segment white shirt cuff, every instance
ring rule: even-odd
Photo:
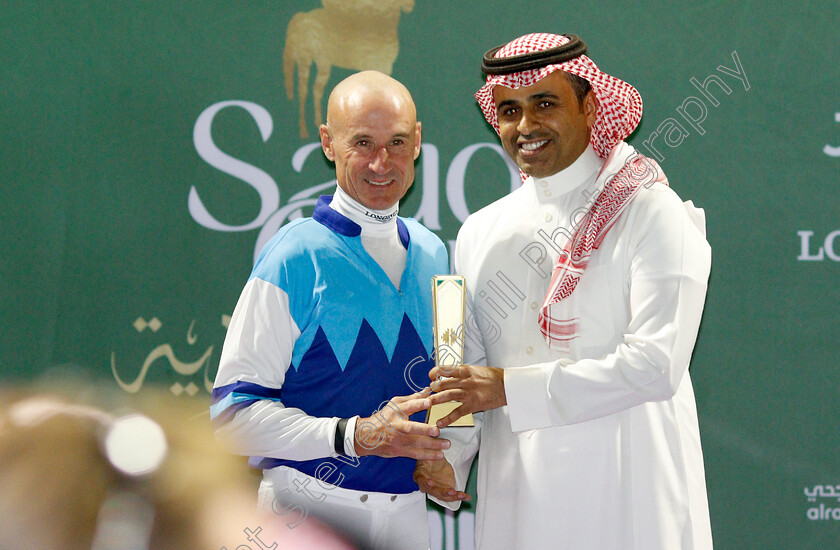
[[[344,454],[350,457],[356,457],[358,456],[355,450],[355,444],[354,439],[356,423],[359,417],[359,415],[349,418],[346,427],[344,437]]]
[[[512,431],[516,433],[550,426],[554,423],[554,419],[548,387],[547,380],[553,364],[549,363],[523,367],[513,367],[504,369],[504,386]]]

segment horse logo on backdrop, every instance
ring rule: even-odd
[[[322,0],[323,8],[295,14],[288,25],[283,56],[283,68],[286,93],[289,100],[294,100],[294,74],[296,65],[298,78],[299,124],[300,138],[308,138],[308,133],[305,121],[305,105],[308,93],[310,68],[313,62],[316,66],[316,74],[312,87],[315,129],[323,122],[322,109],[323,94],[333,66],[354,70],[375,70],[390,75],[399,50],[397,29],[402,12],[410,13],[414,6],[414,0]]]
[[[288,24],[283,55],[283,68],[286,91],[290,99],[294,99],[295,71],[297,75],[300,137],[306,139],[308,134],[305,114],[312,64],[316,66],[312,95],[316,140],[300,145],[291,155],[290,170],[280,172],[285,191],[291,191],[297,180],[310,181],[305,188],[281,197],[281,186],[269,167],[256,165],[234,156],[215,142],[213,132],[214,120],[219,113],[230,109],[254,123],[250,128],[264,144],[272,138],[275,128],[274,116],[263,106],[247,99],[223,99],[208,106],[198,115],[193,128],[193,142],[198,156],[211,167],[230,176],[243,185],[250,187],[259,196],[259,205],[245,221],[232,222],[224,204],[215,206],[222,211],[211,212],[196,185],[190,187],[187,202],[189,214],[198,224],[213,231],[236,232],[259,230],[254,248],[254,262],[263,247],[285,222],[302,217],[313,208],[322,192],[328,192],[336,186],[333,172],[328,180],[313,184],[304,170],[308,158],[323,157],[316,129],[322,122],[323,93],[333,67],[349,70],[376,70],[390,75],[399,51],[398,26],[401,14],[412,12],[416,0],[322,0],[322,8],[293,14]],[[521,185],[520,171],[498,143],[470,143],[452,156],[448,167],[442,167],[437,147],[428,140],[423,140],[420,176],[414,187],[421,187],[421,203],[415,212],[407,213],[433,231],[442,229],[439,213],[441,200],[439,187],[444,186],[446,203],[457,220],[464,221],[470,213],[466,202],[465,185],[468,166],[475,154],[485,149],[492,151],[508,167],[512,191]],[[212,193],[204,183],[202,193]],[[280,139],[292,139],[284,132]]]

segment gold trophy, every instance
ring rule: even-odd
[[[437,275],[432,278],[433,330],[435,362],[444,372],[462,364],[465,333],[465,279],[458,275]],[[426,420],[427,424],[434,424],[462,404],[456,401],[451,402],[436,404],[429,408]],[[475,426],[471,413],[456,420],[451,426]]]

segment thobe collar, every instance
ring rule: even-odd
[[[602,168],[604,161],[596,153],[590,143],[582,154],[570,165],[564,169],[554,174],[544,178],[530,177],[533,181],[538,202],[549,202],[594,181]]]

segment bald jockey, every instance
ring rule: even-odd
[[[250,456],[249,464],[263,471],[258,506],[286,518],[291,529],[313,515],[338,529],[360,548],[387,549],[428,549],[429,537],[425,497],[411,477],[418,459],[436,460],[451,443],[440,436],[439,428],[422,423],[430,392],[414,393],[414,388],[427,386],[432,362],[431,277],[449,272],[447,254],[441,241],[416,220],[398,217],[398,203],[414,182],[414,163],[421,149],[421,128],[410,93],[402,84],[382,73],[368,71],[352,75],[337,85],[329,96],[327,122],[319,128],[323,154],[335,164],[337,187],[333,196],[321,196],[311,218],[297,219],[282,227],[262,251],[238,301],[229,326],[214,387],[211,414],[220,435],[229,440],[237,453]]]

